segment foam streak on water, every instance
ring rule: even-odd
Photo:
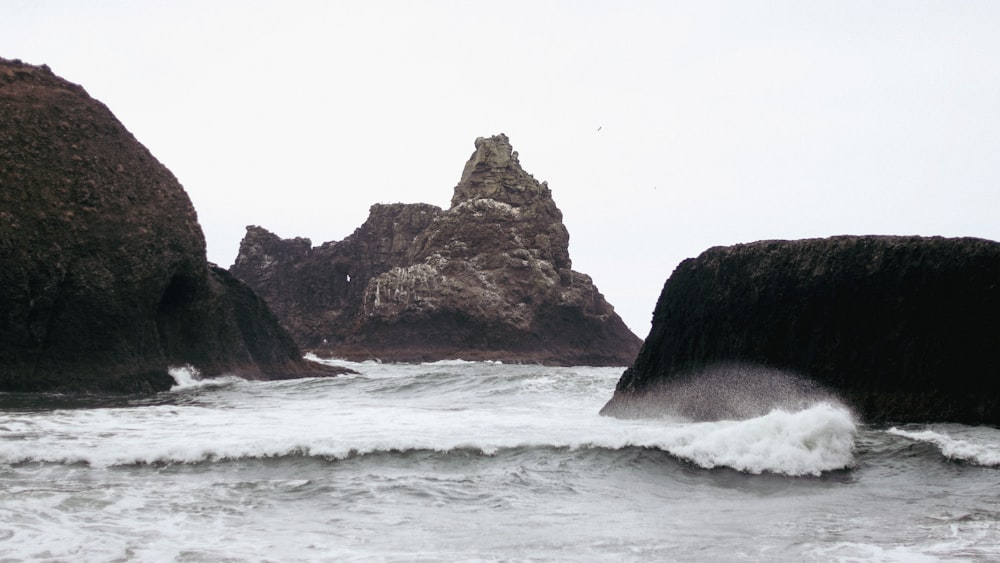
[[[365,384],[338,382],[329,390],[322,380],[304,383],[320,394],[303,393],[294,403],[264,399],[252,402],[223,400],[213,405],[156,405],[47,412],[0,419],[0,424],[22,439],[0,442],[0,462],[14,464],[35,461],[55,463],[83,463],[96,467],[138,464],[191,463],[298,455],[334,459],[383,452],[470,450],[491,456],[504,449],[543,448],[601,448],[615,450],[632,447],[656,448],[706,468],[727,467],[752,473],[770,472],[789,475],[814,475],[851,466],[855,428],[849,412],[825,403],[793,413],[778,410],[750,420],[689,423],[667,420],[623,421],[598,415],[587,393],[574,392],[573,374],[535,376],[518,367],[525,375],[511,380],[467,381],[458,373],[440,373]],[[190,391],[209,386],[228,389],[234,399],[266,389],[296,393],[295,383],[264,385],[236,379],[200,380],[187,369],[171,370],[180,381],[173,391]],[[349,409],[324,394],[338,390],[350,395],[345,385],[367,393],[373,398],[355,397]],[[426,368],[451,370],[459,363],[435,363]],[[571,392],[560,395],[548,393],[561,386]]]
[[[1000,466],[1000,430],[989,428],[972,428],[959,425],[936,425],[931,429],[912,429],[908,430],[895,427],[888,430],[889,433],[916,441],[929,443],[938,447],[942,454],[951,459],[986,466]]]
[[[185,367],[171,371],[179,384],[170,392],[144,399],[88,399],[0,396],[0,559],[105,560],[528,560],[779,560],[876,558],[989,558],[1000,553],[1000,515],[990,491],[999,475],[989,464],[998,437],[987,430],[958,426],[880,430],[857,425],[848,412],[833,402],[820,402],[795,410],[776,408],[749,419],[689,422],[676,418],[620,420],[596,414],[612,393],[621,369],[539,367],[455,361],[421,365],[348,364],[360,375],[278,382],[251,382],[234,378],[203,380]],[[972,462],[957,467],[946,456]]]

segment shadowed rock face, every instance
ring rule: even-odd
[[[56,77],[49,69],[0,58],[0,315],[0,391],[155,391],[169,388],[174,382],[166,372],[169,365],[192,364],[208,376],[224,372],[260,377],[285,377],[313,371],[266,307],[245,285],[206,263],[204,238],[191,202],[173,175],[131,136],[104,105],[89,97],[81,87]]]
[[[634,363],[624,374],[603,413],[618,416],[655,415],[658,396],[676,380],[714,371],[713,366],[734,362],[790,371],[837,393],[863,417],[871,421],[947,421],[1000,424],[1000,244],[987,240],[908,237],[845,236],[826,239],[761,242],[709,249],[699,257],[682,262],[667,281],[656,306],[652,329]]]
[[[309,238],[283,239],[260,227],[250,226],[241,244],[239,254],[231,271],[267,300],[284,325],[303,347],[314,349],[326,342],[341,342],[353,333],[366,286],[371,279],[388,270],[408,263],[408,253],[413,240],[442,209],[424,204],[375,204],[370,209],[370,215],[363,225],[343,241],[326,243],[314,249]]]
[[[587,276],[572,270],[568,250],[569,236],[549,189],[522,169],[506,135],[476,139],[476,150],[466,165],[448,211],[422,204],[373,205],[368,221],[347,239],[310,249],[307,239],[282,240],[257,227],[250,227],[232,271],[268,300],[301,345],[342,357],[408,361],[422,361],[453,358],[522,361],[563,364],[626,365],[635,357],[640,340],[631,333]]]

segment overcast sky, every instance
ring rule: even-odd
[[[385,2],[0,0],[0,56],[46,65],[106,104],[134,135],[181,180],[198,212],[212,261],[229,267],[248,224],[258,224],[284,237],[307,236],[316,244],[346,237],[363,222],[372,202],[426,202],[446,207],[476,138],[506,132],[528,173],[548,182],[570,233],[574,269],[589,274],[629,326],[643,338],[662,284],[679,262],[717,244],[849,234],[947,235],[1000,239],[1000,1],[638,1]]]

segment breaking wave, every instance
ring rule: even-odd
[[[421,437],[419,432],[394,435],[339,438],[321,431],[302,437],[300,426],[295,434],[261,428],[248,432],[235,424],[227,436],[221,427],[217,433],[185,435],[174,431],[162,436],[136,436],[113,428],[110,412],[90,411],[69,415],[79,424],[92,426],[91,436],[67,442],[50,438],[59,431],[44,424],[37,425],[0,421],[8,435],[0,444],[0,464],[37,462],[104,467],[130,465],[195,464],[237,460],[305,457],[336,461],[376,454],[404,455],[416,451],[433,452],[444,456],[473,454],[491,456],[558,449],[603,451],[612,455],[635,448],[656,449],[705,469],[725,467],[752,474],[767,472],[791,476],[818,475],[852,466],[855,426],[849,412],[827,404],[820,404],[798,412],[774,411],[761,417],[740,421],[677,423],[599,419],[592,427],[576,430],[556,427],[551,433],[539,428],[528,434],[499,433],[478,438],[456,431]],[[163,415],[183,416],[182,410],[165,407],[146,407],[160,410]]]
[[[671,429],[661,447],[671,453],[704,468],[711,468],[723,466],[754,474],[768,472],[794,476],[807,475],[818,475],[824,472],[852,467],[856,426],[850,411],[825,402],[796,412],[775,410],[763,416],[739,421],[724,421],[683,424]]]
[[[929,429],[923,430],[905,430],[895,427],[888,429],[888,433],[915,441],[928,443],[937,447],[942,454],[949,459],[961,461],[984,466],[1000,466],[1000,430],[978,427],[960,427],[956,426],[950,430],[944,429],[937,431]]]
[[[192,366],[191,365],[170,367],[167,372],[175,381],[175,385],[171,387],[170,391],[177,391],[207,387],[218,387],[227,385],[232,383],[245,381],[244,379],[234,376],[226,376],[210,378],[203,378],[199,370]]]
[[[204,380],[193,370],[175,368],[175,390],[145,397],[74,397],[0,394],[8,408],[0,409],[0,552],[16,560],[258,560],[262,552],[277,560],[485,560],[500,553],[516,559],[549,560],[719,560],[996,560],[1000,523],[993,491],[997,473],[980,465],[997,461],[1000,429],[942,424],[902,425],[890,431],[855,422],[851,412],[826,394],[783,378],[738,377],[676,387],[657,404],[656,417],[624,419],[597,415],[621,376],[620,368],[555,367],[477,363],[383,364],[365,362],[351,376],[278,381]]]

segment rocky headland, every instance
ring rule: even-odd
[[[626,370],[602,413],[622,417],[664,415],[680,388],[707,377],[717,388],[698,391],[718,394],[728,384],[752,388],[755,381],[774,382],[774,372],[790,373],[802,383],[790,386],[786,377],[773,387],[776,393],[809,393],[809,387],[833,392],[867,421],[946,421],[1000,425],[1000,243],[974,238],[843,236],[830,238],[793,241],[766,241],[710,249],[696,258],[683,261],[666,282],[655,308],[652,329],[634,363]]]
[[[303,360],[297,346],[267,307],[246,285],[206,261],[205,240],[191,202],[176,178],[137,141],[103,104],[91,98],[82,87],[57,77],[48,68],[0,58],[0,313],[0,391],[148,392],[168,389],[174,382],[167,367],[190,364],[207,376],[226,373],[264,379],[330,374],[332,370]]]
[[[590,277],[573,270],[568,251],[569,235],[548,187],[523,170],[506,135],[478,138],[447,210],[424,204],[372,205],[368,220],[346,239],[313,247],[308,239],[282,239],[260,227],[250,226],[231,271],[264,298],[301,346],[323,354],[353,359],[377,358],[388,361],[428,361],[448,359],[519,361],[569,365],[629,365],[642,343],[621,320],[594,285]]]

